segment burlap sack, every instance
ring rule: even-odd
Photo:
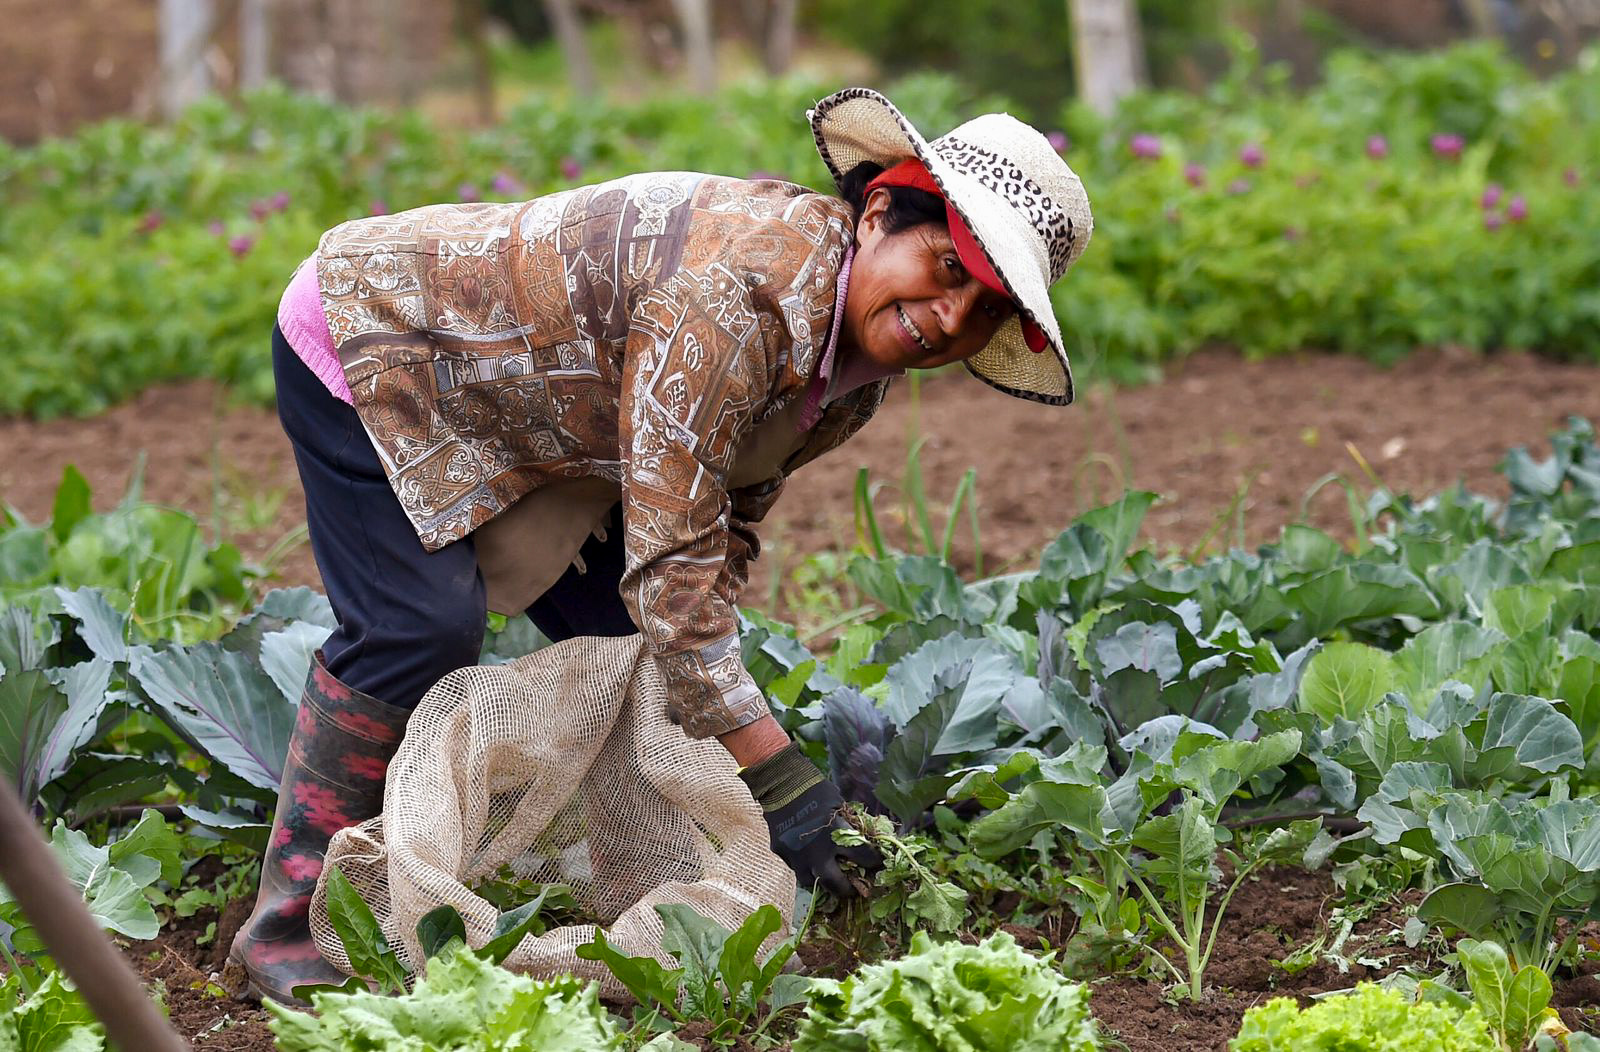
[[[530,880],[569,884],[580,902],[604,923],[608,940],[630,955],[648,955],[672,966],[660,945],[663,930],[656,904],[681,902],[733,930],[763,903],[774,904],[784,916],[780,939],[790,930],[796,886],[793,872],[770,851],[768,828],[727,751],[714,739],[692,740],[667,719],[664,689],[639,635],[615,638],[584,637],[553,645],[508,665],[465,668],[442,679],[419,703],[388,772],[383,815],[334,835],[311,905],[310,926],[321,953],[343,972],[354,973],[340,940],[327,920],[326,881],[336,866],[369,904],[403,963],[414,972],[422,957],[415,933],[418,919],[441,904],[453,904],[465,920],[468,942],[478,948],[491,938],[498,909],[468,888],[507,864]],[[527,937],[505,961],[507,967],[542,977],[568,973],[599,980],[612,996],[623,992],[604,965],[580,959],[573,950],[594,938],[595,926],[582,924]]]

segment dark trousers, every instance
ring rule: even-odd
[[[410,708],[445,674],[478,661],[485,632],[485,594],[471,535],[431,553],[425,550],[397,500],[354,408],[334,397],[294,352],[275,324],[271,345],[279,416],[292,447],[303,486],[311,548],[338,624],[322,648],[329,673],[347,685],[392,705]],[[555,642],[580,635],[618,636],[637,631],[618,592],[624,561],[620,505],[612,509],[612,526],[604,543],[591,537],[580,551],[587,573],[572,568],[526,612],[541,632]]]

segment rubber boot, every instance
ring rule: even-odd
[[[389,705],[345,685],[328,673],[319,650],[305,685],[290,743],[255,908],[234,939],[229,958],[243,968],[247,979],[246,996],[273,999],[288,1005],[307,1006],[292,990],[299,984],[342,983],[348,979],[321,956],[310,934],[308,908],[332,834],[381,812],[387,765],[401,741],[410,710]]]

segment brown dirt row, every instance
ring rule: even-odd
[[[1253,547],[1299,516],[1303,499],[1320,478],[1337,473],[1367,486],[1352,449],[1392,488],[1424,495],[1463,480],[1474,490],[1503,498],[1507,487],[1493,469],[1509,447],[1524,444],[1548,454],[1544,436],[1572,413],[1600,421],[1600,369],[1519,353],[1485,355],[1421,350],[1390,369],[1347,356],[1305,354],[1251,362],[1225,352],[1202,353],[1174,366],[1163,381],[1138,388],[1095,388],[1066,410],[1003,397],[961,373],[927,378],[915,400],[902,380],[876,418],[852,442],[796,474],[762,530],[767,553],[756,565],[747,599],[764,607],[776,574],[789,592],[805,555],[848,547],[854,540],[852,493],[857,470],[868,468],[892,542],[909,546],[899,510],[908,444],[920,437],[922,467],[937,532],[962,474],[976,467],[984,570],[1027,564],[1075,515],[1133,485],[1164,495],[1147,520],[1144,537],[1159,549],[1189,551],[1208,538],[1212,549],[1242,539]],[[146,498],[187,508],[257,558],[303,521],[303,499],[287,444],[270,409],[230,407],[214,385],[196,382],[150,389],[128,404],[86,420],[0,420],[0,498],[34,520],[46,516],[63,467],[75,463],[94,486],[97,507],[115,504],[140,453],[147,455]],[[1342,489],[1327,485],[1310,504],[1311,521],[1343,535],[1352,532]],[[309,549],[302,544],[281,564],[282,584],[319,584]],[[965,524],[956,533],[955,562],[970,571],[975,548]]]

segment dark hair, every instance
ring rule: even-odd
[[[924,223],[948,224],[945,200],[936,194],[910,187],[891,186],[885,188],[889,194],[890,201],[884,217],[884,228],[887,233],[894,234]],[[886,169],[882,166],[870,161],[858,163],[845,174],[840,182],[840,195],[852,208],[858,221],[865,206],[868,184]]]

